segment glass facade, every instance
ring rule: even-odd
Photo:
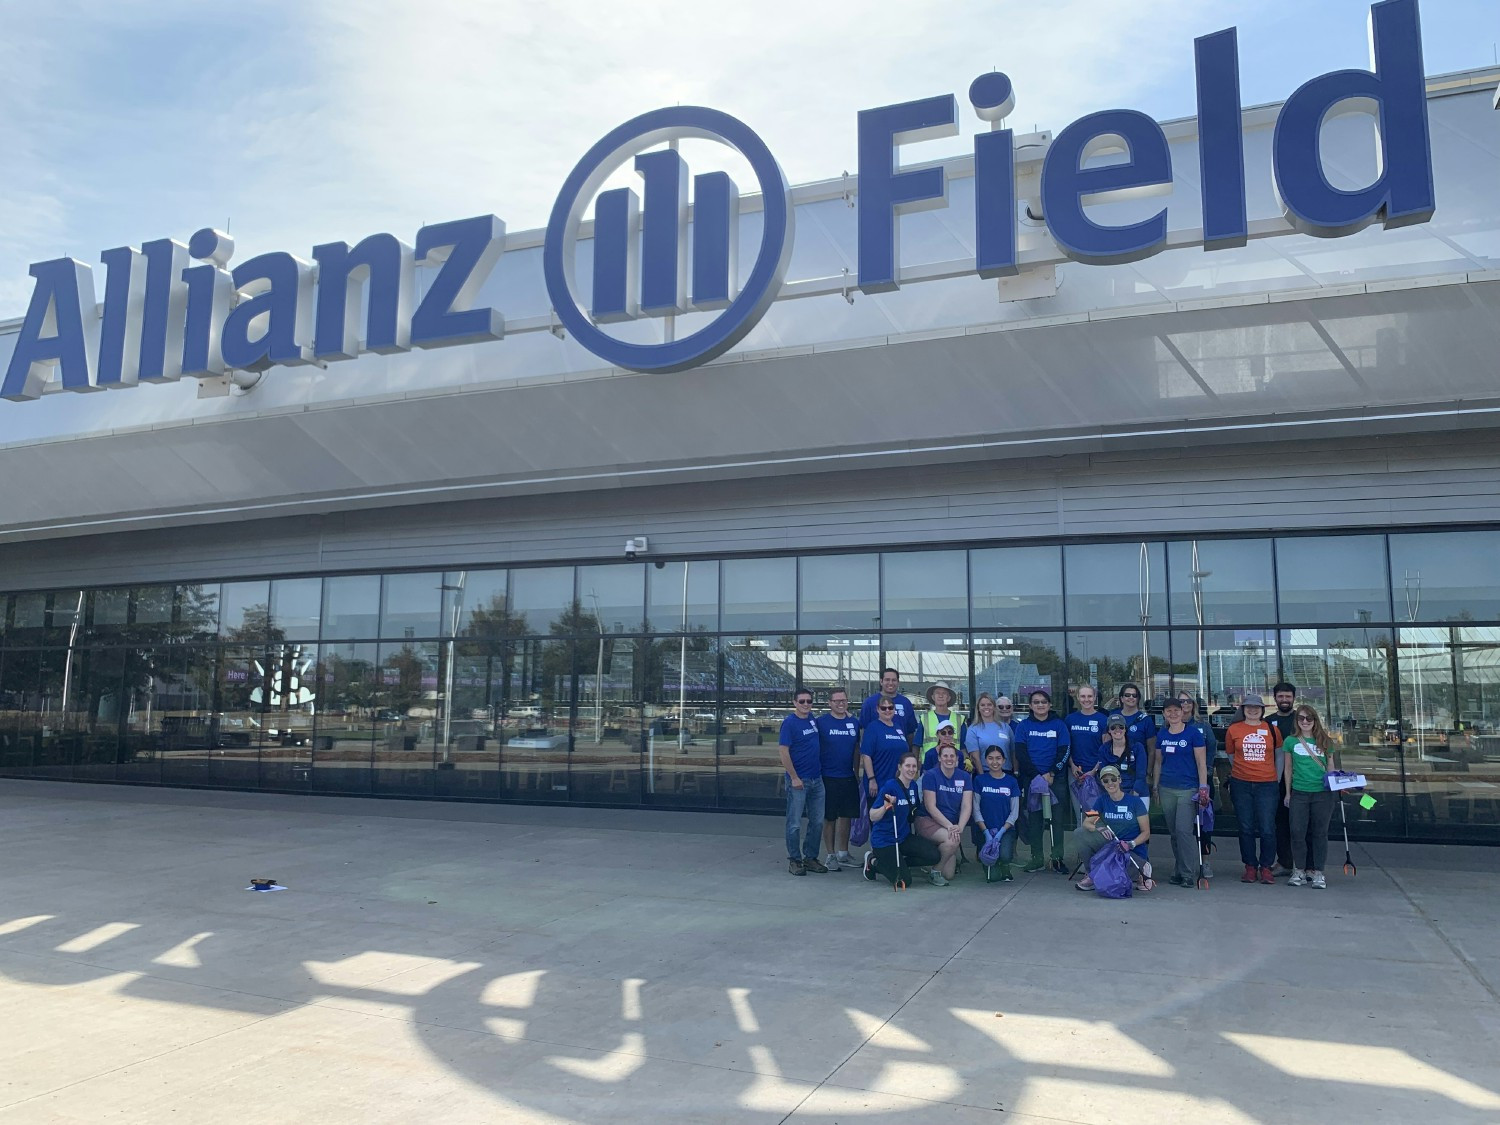
[[[965,712],[980,690],[1016,696],[1043,687],[1065,711],[1077,686],[1092,683],[1108,704],[1125,682],[1140,684],[1152,711],[1169,692],[1195,691],[1216,727],[1226,727],[1240,698],[1288,678],[1324,716],[1348,767],[1367,774],[1374,807],[1347,806],[1362,837],[1500,842],[1500,531],[1473,531],[1125,541],[360,574],[0,594],[0,775],[350,794],[770,811],[783,805],[776,732],[800,682],[824,700],[833,684],[845,685],[856,707],[891,664],[920,708],[932,681],[951,683]]]

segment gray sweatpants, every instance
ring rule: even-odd
[[[1177,789],[1162,787],[1160,791],[1162,803],[1162,810],[1171,839],[1175,862],[1175,874],[1180,879],[1196,881],[1200,860],[1200,856],[1195,829],[1195,821],[1197,813],[1196,789]]]

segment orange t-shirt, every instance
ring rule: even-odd
[[[1278,730],[1263,721],[1255,724],[1243,720],[1229,727],[1226,736],[1226,749],[1232,759],[1232,777],[1254,782],[1277,781],[1278,775],[1275,753],[1282,740]]]

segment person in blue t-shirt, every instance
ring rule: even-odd
[[[1008,759],[1012,756],[1013,730],[1011,722],[1014,713],[1007,701],[1004,715],[999,712],[997,701],[987,692],[981,692],[976,701],[975,714],[964,730],[962,742],[967,764],[971,771],[977,775],[985,771],[984,752],[989,746],[1000,746]]]
[[[1170,836],[1175,860],[1175,872],[1169,881],[1176,886],[1194,888],[1201,857],[1195,827],[1198,809],[1209,801],[1208,774],[1205,741],[1201,730],[1186,723],[1184,709],[1179,698],[1170,696],[1163,705],[1165,728],[1157,733],[1156,748],[1151,757],[1150,778],[1153,801],[1160,807]]]
[[[945,886],[956,874],[964,827],[969,823],[972,813],[972,777],[959,767],[958,753],[952,738],[940,742],[937,765],[924,773],[921,785],[923,803],[918,810],[917,831],[938,848],[937,867],[928,874],[934,886]]]
[[[856,776],[860,765],[859,745],[860,731],[858,720],[848,713],[848,693],[843,687],[834,687],[829,698],[829,712],[815,720],[820,742],[822,771],[825,789],[824,849],[828,855],[825,864],[830,871],[857,866],[848,850],[851,824],[861,813]]]
[[[881,672],[881,690],[865,699],[858,716],[862,729],[871,725],[878,717],[878,702],[883,699],[890,701],[894,706],[894,722],[906,735],[909,745],[915,746],[918,730],[918,722],[912,701],[899,692],[900,683],[899,674],[895,668],[887,667]]]
[[[800,687],[794,694],[794,711],[782,721],[778,742],[779,755],[786,774],[786,814],[785,835],[789,861],[788,874],[803,876],[809,872],[826,873],[828,869],[818,859],[822,838],[825,798],[821,761],[821,746],[816,725],[811,715],[812,693]],[[807,820],[805,836],[800,829],[804,814]]]
[[[1077,689],[1078,710],[1071,713],[1064,720],[1070,730],[1071,779],[1075,804],[1079,803],[1079,785],[1084,776],[1094,773],[1101,764],[1107,714],[1097,709],[1097,692],[1093,686],[1085,684]]]
[[[1111,716],[1118,715],[1125,720],[1126,740],[1131,752],[1130,766],[1118,761],[1122,774],[1122,783],[1127,791],[1142,798],[1150,809],[1148,767],[1150,754],[1155,748],[1156,726],[1151,716],[1140,708],[1142,696],[1140,687],[1133,683],[1125,683],[1119,689],[1117,709],[1111,712]]]
[[[1138,857],[1136,861],[1144,867],[1147,862],[1147,847],[1150,836],[1149,816],[1142,800],[1124,790],[1120,772],[1114,765],[1106,764],[1097,772],[1103,793],[1085,816],[1081,825],[1073,834],[1080,864],[1086,865],[1096,853],[1106,846],[1114,846],[1103,830],[1107,826],[1112,836]],[[1092,891],[1095,884],[1086,873],[1077,885],[1080,890]],[[1133,870],[1133,878],[1140,880],[1142,874]]]
[[[909,847],[912,840],[911,819],[921,799],[917,785],[918,761],[916,753],[909,749],[900,756],[897,768],[897,776],[884,782],[870,808],[870,848],[864,859],[863,876],[873,882],[879,874],[885,876],[896,889],[904,889],[908,882],[908,863],[912,858]]]
[[[946,747],[954,749],[958,755],[958,734],[954,726],[950,723],[946,723],[937,727],[934,747],[926,751],[923,757],[922,765],[923,773],[938,766],[942,749]],[[962,769],[962,760],[960,756],[960,764]]]
[[[1039,776],[1044,777],[1052,795],[1050,814],[1028,812],[1028,840],[1031,856],[1024,870],[1030,872],[1041,870],[1045,864],[1042,851],[1044,829],[1050,819],[1052,870],[1067,875],[1067,869],[1063,862],[1063,833],[1069,825],[1068,768],[1071,735],[1065,722],[1051,715],[1051,694],[1038,688],[1029,695],[1030,716],[1015,723],[1016,762],[1023,787],[1028,794],[1033,780]]]
[[[1014,856],[1017,823],[1023,793],[1019,780],[1008,771],[1004,750],[995,744],[984,751],[985,771],[974,779],[974,821],[983,837],[993,830],[1000,833],[1000,852],[997,872],[999,881],[1012,881],[1011,863]]]
[[[862,726],[860,747],[862,771],[872,804],[881,785],[895,777],[902,755],[911,748],[908,735],[895,721],[895,700],[880,698],[874,709],[875,717],[871,722]]]

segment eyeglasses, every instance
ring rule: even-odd
[[[1185,709],[1191,708],[1193,705],[1192,701],[1187,699],[1181,699],[1177,701],[1180,706]]]
[[[1299,723],[1313,724],[1314,722],[1313,716],[1301,715],[1296,718]]]
[[[811,705],[813,701],[809,698],[800,698],[795,700],[795,705],[798,706]]]
[[[1123,692],[1120,694],[1120,698],[1139,698],[1139,693],[1131,691],[1133,692]]]
[[[1000,711],[1013,711],[1014,709],[1013,705],[1006,704],[1008,705],[997,705],[996,709]]]
[[[883,705],[878,705],[878,711],[894,711],[894,705],[885,704]]]

